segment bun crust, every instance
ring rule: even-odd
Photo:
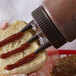
[[[55,64],[54,63],[53,71],[54,75],[57,76],[76,76],[76,55],[71,55],[73,56],[67,56],[61,59],[57,60]]]

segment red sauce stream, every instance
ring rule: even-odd
[[[18,48],[9,52],[5,53],[0,55],[0,58],[4,59],[12,55],[20,52],[25,50],[26,49],[30,46],[30,44],[26,42],[27,43],[25,43]]]
[[[23,33],[21,32],[17,32],[19,33],[14,34],[0,42],[0,47],[1,47],[7,44],[15,41],[16,40],[20,39],[23,35]]]
[[[20,66],[26,63],[27,63],[32,60],[36,57],[36,54],[34,53],[31,54],[26,56],[15,63],[13,64],[8,65],[4,68],[7,70],[11,70]]]

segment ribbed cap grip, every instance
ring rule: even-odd
[[[40,28],[44,34],[53,45],[55,48],[58,48],[67,42],[66,41],[65,39],[55,26],[51,19],[49,17],[44,10],[42,6],[40,6],[40,7],[33,11],[32,14],[33,17],[37,24],[37,26],[38,24]]]

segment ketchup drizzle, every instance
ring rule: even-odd
[[[35,53],[31,53],[33,54],[30,54],[21,59],[20,60],[13,64],[8,65],[4,68],[7,70],[11,70],[20,66],[26,63],[27,63],[35,58],[36,58],[36,54]]]
[[[21,32],[17,32],[19,33],[14,34],[0,42],[0,47],[1,47],[7,44],[15,41],[16,40],[20,39],[23,35],[23,33]]]
[[[27,42],[25,43],[22,45],[20,45],[22,46],[18,48],[9,52],[5,53],[0,55],[0,58],[4,59],[12,55],[20,52],[23,51],[29,47],[31,45]]]

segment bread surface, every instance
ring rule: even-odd
[[[46,52],[43,52],[39,53],[35,59],[19,67],[9,71],[4,69],[4,68],[6,65],[15,63],[15,62],[29,54],[36,50],[36,49],[40,47],[40,45],[36,42],[38,41],[33,41],[35,42],[32,42],[30,47],[22,52],[15,54],[5,59],[0,59],[0,76],[6,76],[16,74],[28,74],[32,72],[36,71],[41,68],[44,64],[47,58],[47,56]],[[25,43],[26,41],[30,39],[33,35],[33,30],[29,30],[25,32],[24,33],[23,37],[18,40],[15,40],[17,41],[4,45],[6,46],[0,47],[0,55],[4,53],[8,52],[21,46],[21,44]],[[26,23],[23,21],[17,21],[15,22],[8,27],[8,28],[4,30],[0,30],[0,41],[3,40],[8,37],[15,33],[19,32],[25,25],[26,27]]]

